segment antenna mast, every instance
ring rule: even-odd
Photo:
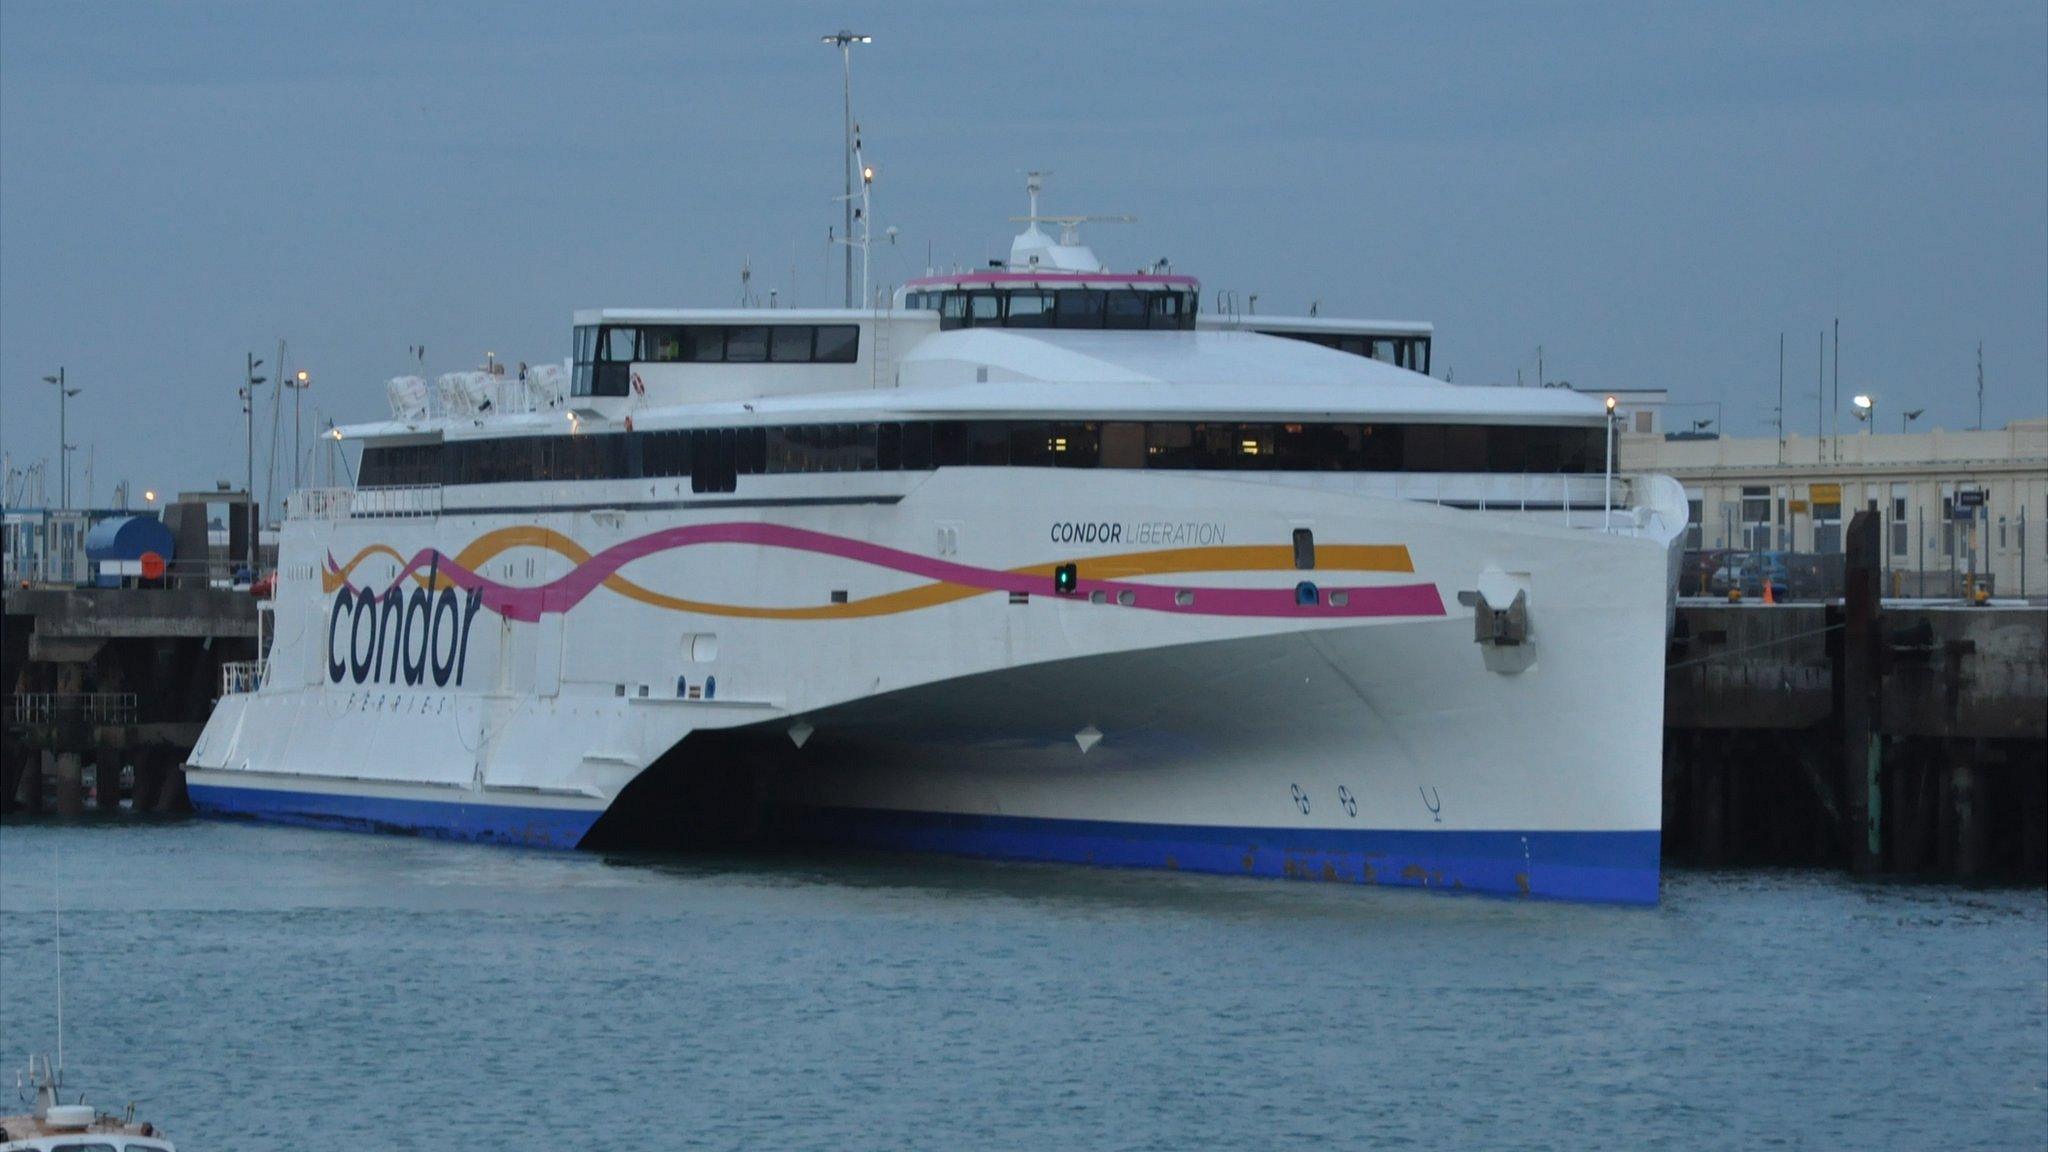
[[[856,145],[850,102],[850,48],[855,44],[872,44],[872,37],[842,29],[821,38],[823,43],[837,47],[842,51],[843,71],[843,100],[844,196],[844,235],[850,242],[853,229],[853,179]],[[852,252],[850,246],[845,256],[844,279],[844,307],[853,307],[853,279]]]

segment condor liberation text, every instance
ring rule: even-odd
[[[1056,543],[1112,544],[1157,546],[1212,545],[1225,543],[1225,530],[1223,524],[1212,522],[1162,522],[1144,521],[1125,523],[1101,521],[1062,522],[1051,524],[1050,539]]]

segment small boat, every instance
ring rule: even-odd
[[[52,859],[53,905],[55,923],[57,1056],[54,1061],[47,1055],[30,1055],[26,1067],[17,1072],[17,1093],[22,1103],[31,1109],[27,1114],[0,1116],[0,1152],[175,1152],[174,1147],[150,1122],[137,1123],[132,1102],[121,1114],[105,1113],[86,1103],[82,1092],[69,1103],[63,1103],[65,1084],[62,890],[60,862]]]
[[[119,1114],[102,1112],[85,1102],[82,1093],[70,1104],[61,1103],[62,1070],[46,1056],[31,1056],[27,1068],[17,1074],[17,1086],[32,1111],[25,1114],[0,1117],[0,1152],[175,1152],[174,1146],[152,1123],[135,1121],[133,1104]]]

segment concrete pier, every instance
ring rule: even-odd
[[[0,811],[76,816],[90,809],[100,812],[183,810],[186,803],[180,764],[197,739],[219,688],[221,663],[254,658],[257,607],[247,591],[211,588],[202,584],[192,588],[9,588],[4,593],[4,630],[0,630],[0,684],[7,688],[4,730],[0,730]]]
[[[1697,864],[1830,864],[1857,871],[1993,881],[2048,882],[2048,607],[1878,601],[1875,595],[1875,518],[1860,513],[1850,528],[1848,594],[1841,605],[1776,605],[1681,602],[1667,667],[1666,855]]]

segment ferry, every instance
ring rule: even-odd
[[[1611,406],[1569,390],[1456,385],[1432,376],[1431,325],[1249,313],[1163,262],[1112,270],[1079,237],[1080,218],[1039,216],[1037,176],[1007,260],[927,275],[849,309],[606,309],[574,313],[567,360],[538,369],[393,379],[390,419],[333,431],[361,448],[353,486],[295,491],[282,529],[266,660],[234,670],[186,768],[193,804],[213,815],[561,848],[787,839],[841,845],[1641,904],[1658,899],[1664,647],[1687,505],[1670,478],[1616,472]]]

